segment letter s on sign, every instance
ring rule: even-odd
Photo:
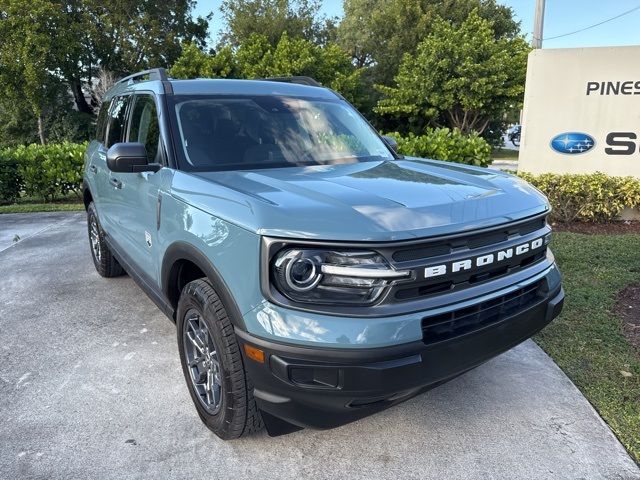
[[[632,132],[610,132],[606,138],[606,142],[610,147],[605,148],[605,153],[609,155],[630,155],[634,153],[636,149],[636,144],[632,141],[620,140],[625,139],[635,140],[638,136]],[[616,148],[609,148],[614,147]]]

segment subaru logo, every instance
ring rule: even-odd
[[[552,149],[559,153],[572,155],[575,154],[582,154],[592,149],[595,145],[595,140],[589,134],[574,132],[565,132],[567,133],[562,133],[552,138],[550,145]]]

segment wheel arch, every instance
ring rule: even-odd
[[[161,284],[162,292],[173,308],[174,322],[176,319],[177,305],[182,288],[187,282],[200,278],[206,278],[211,284],[223,303],[234,326],[246,331],[246,329],[242,315],[229,289],[221,275],[205,254],[192,245],[185,242],[175,242],[166,249],[163,259],[161,271]]]
[[[88,210],[89,204],[94,201],[92,192],[86,182],[83,181],[83,204],[84,202],[85,211]]]

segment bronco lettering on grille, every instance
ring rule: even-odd
[[[485,266],[499,263],[512,258],[521,256],[543,247],[547,242],[544,236],[534,240],[515,246],[478,256],[432,266],[425,267],[424,272],[424,278],[430,278],[444,275],[450,272],[454,273],[462,271],[477,269]]]

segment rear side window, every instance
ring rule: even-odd
[[[153,95],[144,94],[136,95],[132,111],[128,141],[141,143],[145,145],[147,151],[148,163],[154,163],[159,162],[158,156],[160,138],[159,125],[155,101]]]
[[[106,147],[109,147],[114,144],[123,141],[126,125],[126,116],[127,106],[129,102],[129,96],[123,96],[119,97],[115,97],[112,101],[108,109],[108,126]]]
[[[103,102],[98,115],[96,127],[96,132],[95,139],[100,142],[104,144],[107,124],[107,118],[109,106],[110,102]]]

